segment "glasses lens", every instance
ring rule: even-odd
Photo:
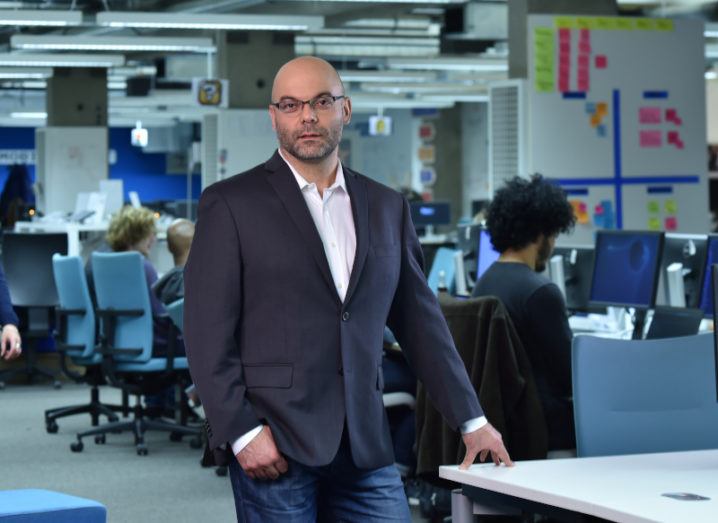
[[[314,101],[314,107],[320,110],[323,110],[331,108],[334,102],[333,96],[327,95],[323,95],[318,97]]]
[[[301,103],[297,100],[288,98],[279,101],[277,106],[280,111],[284,113],[291,113],[297,111]]]

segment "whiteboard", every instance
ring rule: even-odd
[[[530,172],[540,172],[568,189],[573,203],[586,211],[576,229],[577,240],[590,241],[596,228],[623,228],[706,232],[709,224],[708,214],[703,22],[696,20],[531,15],[528,19],[529,71],[529,149],[526,153]],[[600,211],[607,209],[612,215],[605,219]]]

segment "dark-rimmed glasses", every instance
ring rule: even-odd
[[[308,104],[312,110],[319,111],[325,111],[330,109],[333,107],[336,100],[346,98],[342,95],[335,96],[328,94],[321,94],[309,100],[304,101],[289,97],[283,98],[278,102],[274,102],[269,104],[275,107],[281,112],[285,114],[291,114],[296,113],[302,110],[305,104]]]

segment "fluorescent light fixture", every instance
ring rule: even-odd
[[[14,53],[0,53],[0,66],[33,67],[91,67],[106,68],[119,66],[123,65],[125,60],[123,55],[99,54],[48,54]]]
[[[68,26],[77,26],[82,24],[82,11],[38,10],[15,10],[13,11],[0,11],[0,25],[5,26],[53,26],[57,27]]]
[[[705,47],[705,58],[710,59],[718,59],[718,44],[706,44]]]
[[[0,80],[3,88],[9,90],[15,89],[20,90],[30,89],[37,90],[42,90],[46,89],[47,83],[45,80],[19,80],[15,81],[11,80],[4,81]]]
[[[426,102],[432,103],[453,102],[488,102],[489,98],[488,94],[474,93],[475,94],[465,93],[447,93],[445,94],[439,94],[423,95],[419,98]]]
[[[139,52],[147,51],[176,52],[215,52],[216,48],[211,38],[187,38],[138,36],[86,36],[64,35],[12,35],[11,40],[11,46],[16,49],[31,50],[99,51],[116,51]]]
[[[501,58],[497,59],[493,59],[482,57],[471,58],[464,56],[436,56],[438,57],[415,58],[402,58],[392,57],[386,59],[386,64],[389,69],[426,70],[467,71],[481,72],[488,71],[508,71],[508,64],[506,60]]]
[[[481,87],[473,85],[464,85],[445,82],[431,82],[429,83],[412,84],[402,83],[371,83],[361,84],[361,90],[365,92],[371,92],[400,94],[404,93],[409,94],[421,93],[436,94],[456,93],[469,94],[478,94],[487,95],[486,87]]]
[[[347,21],[342,27],[355,28],[363,28],[386,29],[395,30],[404,29],[432,31],[435,28],[440,29],[440,24],[432,22],[429,17],[401,17],[399,18],[364,18]]]
[[[11,67],[7,68],[0,68],[0,79],[45,79],[51,77],[53,74],[52,68],[30,68],[18,67],[16,68]]]
[[[320,3],[342,3],[340,2],[349,3],[362,3],[366,4],[377,3],[400,3],[423,4],[447,4],[460,5],[465,4],[470,0],[289,0],[287,1]]]
[[[718,38],[718,24],[714,23],[706,23],[704,27],[704,36],[707,38]]]
[[[303,31],[322,28],[324,24],[324,17],[318,16],[220,14],[148,12],[103,12],[96,15],[96,23],[101,26],[121,28],[131,27],[138,28],[162,28],[204,30],[266,30],[289,31]]]
[[[436,73],[430,72],[398,71],[365,71],[343,70],[338,72],[343,82],[384,82],[407,83],[412,83],[431,82],[437,79]]]
[[[715,70],[711,70],[705,72],[704,76],[706,80],[714,80],[718,78],[718,72],[714,71]]]
[[[116,67],[112,69],[111,73],[114,77],[114,75],[123,77],[134,76],[156,76],[157,72],[156,66],[152,65],[138,65],[136,66],[128,66]]]
[[[359,112],[366,112],[366,110],[370,110],[374,112],[378,109],[397,109],[402,108],[406,109],[417,108],[447,108],[452,106],[453,102],[448,101],[434,102],[400,96],[365,94],[356,93],[351,95],[352,105],[352,109]]]
[[[415,38],[401,37],[335,36],[296,35],[295,40],[295,54],[300,55],[308,54],[329,57],[356,56],[363,57],[382,57],[388,54],[396,56],[419,56],[423,57],[438,55],[440,51],[440,42],[438,38],[430,37]]]
[[[10,113],[10,118],[25,119],[43,119],[47,118],[47,112],[33,112],[27,111],[25,112],[14,112]]]

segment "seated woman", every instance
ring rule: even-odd
[[[161,357],[167,355],[168,335],[170,331],[171,322],[163,304],[151,290],[158,279],[158,275],[148,257],[156,238],[155,213],[144,207],[137,208],[126,206],[111,219],[106,237],[106,241],[111,251],[116,252],[136,251],[142,255],[145,274],[153,317],[153,357]],[[174,352],[175,356],[185,356],[185,351],[182,339],[178,336],[176,340]],[[91,259],[86,268],[88,283],[94,301],[94,286],[92,276]]]

